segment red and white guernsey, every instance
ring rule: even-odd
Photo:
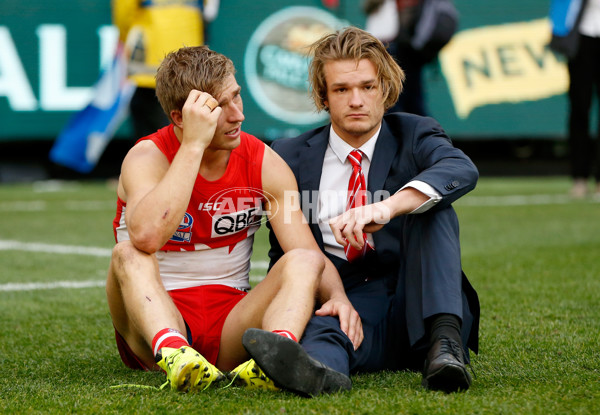
[[[208,181],[198,174],[187,210],[177,230],[165,245],[156,254],[163,283],[166,289],[170,290],[212,284],[220,284],[243,290],[250,289],[248,274],[254,234],[259,227],[262,216],[262,205],[265,200],[262,189],[261,171],[265,145],[255,137],[242,132],[240,145],[232,151],[225,174],[217,181]],[[181,145],[174,132],[172,124],[141,140],[151,139],[171,163]],[[118,197],[116,216],[112,224],[117,242],[130,239],[124,219],[126,204]]]

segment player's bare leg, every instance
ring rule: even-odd
[[[313,311],[316,292],[325,264],[322,254],[304,250],[293,250],[284,255],[271,270],[265,279],[253,289],[247,297],[239,303],[226,320],[227,331],[223,330],[220,353],[218,363],[225,369],[236,360],[243,359],[247,352],[253,358],[232,371],[246,377],[244,381],[246,386],[270,389],[284,388],[302,395],[311,396],[351,389],[352,385],[351,380],[345,375],[334,370],[311,358],[296,341],[272,332],[274,330],[288,330],[299,340]],[[244,351],[239,350],[239,335],[243,332]],[[260,321],[262,306],[266,308]]]
[[[147,254],[137,249],[128,240],[117,244],[114,248],[108,275],[106,288],[109,306],[114,326],[135,355],[149,368],[162,368],[167,373],[167,382],[162,386],[170,386],[172,390],[187,391],[194,389],[204,390],[214,381],[223,378],[222,374],[202,356],[188,345],[187,341],[182,333],[186,333],[185,324],[181,315],[162,285],[155,256]],[[154,341],[156,350],[151,349]]]
[[[167,327],[186,333],[184,321],[162,284],[158,270],[158,266],[155,256],[147,254],[135,248],[130,241],[124,241],[117,244],[114,248],[106,285],[106,289],[109,307],[114,327],[125,340],[134,353],[149,367],[154,367],[154,356],[151,346],[154,335],[159,331]]]
[[[270,331],[275,330],[285,330],[290,332],[299,340],[314,309],[316,291],[325,265],[322,255],[315,251],[303,249],[296,249],[288,252],[274,265],[264,280],[251,290],[247,296],[234,307],[226,319],[221,336],[221,343],[217,366],[223,370],[231,370],[249,357],[241,343],[242,335],[247,328],[255,327]]]

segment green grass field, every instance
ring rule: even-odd
[[[472,356],[472,367],[476,376],[469,392],[457,394],[424,391],[420,385],[421,375],[413,372],[389,372],[353,376],[354,389],[347,393],[308,399],[289,394],[242,390],[237,388],[213,389],[201,393],[183,394],[136,388],[110,388],[124,383],[161,386],[163,374],[133,372],[122,365],[117,352],[103,286],[113,240],[111,225],[115,207],[114,192],[102,183],[45,183],[0,186],[0,359],[3,375],[0,379],[0,412],[13,414],[32,413],[200,413],[223,414],[237,413],[460,414],[587,414],[600,413],[600,198],[574,202],[565,196],[570,185],[566,178],[483,178],[476,189],[455,205],[461,221],[463,268],[480,295],[482,313],[479,356]],[[259,232],[255,248],[253,278],[264,275],[267,245],[264,232]]]

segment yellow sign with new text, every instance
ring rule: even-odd
[[[443,73],[447,81],[457,115],[464,120],[474,109],[481,106],[506,102],[510,103],[537,100],[564,93],[567,89],[569,80],[566,65],[548,47],[551,31],[549,19],[540,19],[532,21],[491,26],[467,30],[457,33],[449,44],[440,52],[440,61]]]

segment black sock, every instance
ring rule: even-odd
[[[452,339],[462,346],[462,342],[460,330],[461,328],[461,321],[456,315],[450,314],[438,314],[428,319],[428,323],[430,339],[430,344],[433,344],[441,335]]]

